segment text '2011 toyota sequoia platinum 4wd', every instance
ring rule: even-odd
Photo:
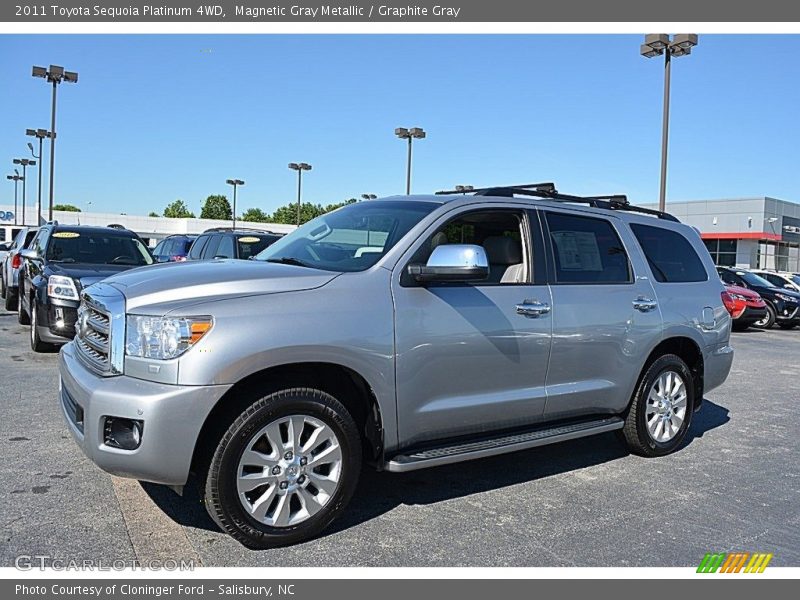
[[[313,220],[265,249],[253,261],[214,261],[152,266],[118,275],[83,290],[76,339],[60,353],[60,400],[69,428],[86,454],[107,472],[182,488],[191,472],[197,476],[209,514],[221,528],[252,548],[299,542],[318,533],[343,510],[354,491],[363,461],[378,469],[400,472],[494,455],[618,429],[631,451],[644,456],[663,456],[679,447],[705,392],[722,384],[731,369],[730,318],[723,303],[724,288],[697,232],[666,214],[635,207],[619,196],[584,198],[559,194],[551,183],[479,190],[473,195],[410,196],[355,203]]]

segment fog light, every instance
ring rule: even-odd
[[[104,441],[105,445],[126,450],[134,450],[140,446],[143,430],[143,421],[113,417],[106,417],[104,428]]]
[[[55,327],[59,329],[64,328],[65,324],[63,310],[62,308],[56,307],[55,310]]]

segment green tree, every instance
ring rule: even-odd
[[[152,211],[147,215],[150,217],[159,217],[162,215],[160,215],[156,212]]]
[[[203,204],[201,211],[200,218],[210,219],[227,220],[232,219],[232,212],[230,204],[225,195],[209,195]]]
[[[183,200],[178,199],[166,206],[163,213],[163,217],[176,218],[195,218],[195,215],[187,207]]]
[[[259,208],[249,208],[241,215],[241,220],[247,222],[259,222],[263,223],[269,221],[269,215]]]
[[[300,222],[303,224],[321,215],[332,211],[349,204],[356,202],[354,197],[343,202],[330,204],[324,206],[320,204],[306,203],[301,204],[300,217]],[[275,211],[269,219],[269,222],[284,224],[296,224],[297,220],[297,203],[291,203],[280,207]]]
[[[69,204],[54,204],[53,210],[58,211],[77,212],[81,212],[81,209],[76,206]]]

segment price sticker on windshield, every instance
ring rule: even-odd
[[[56,232],[52,234],[52,238],[67,239],[77,238],[81,235],[77,232],[62,231]]]
[[[260,238],[253,236],[245,236],[247,237],[243,237],[239,238],[239,242],[242,243],[249,244],[256,243],[260,242]]]

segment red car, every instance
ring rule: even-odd
[[[755,323],[764,319],[767,315],[766,304],[759,294],[751,290],[733,285],[726,285],[727,294],[723,294],[723,301],[733,320],[733,329],[738,330],[744,330]]]

